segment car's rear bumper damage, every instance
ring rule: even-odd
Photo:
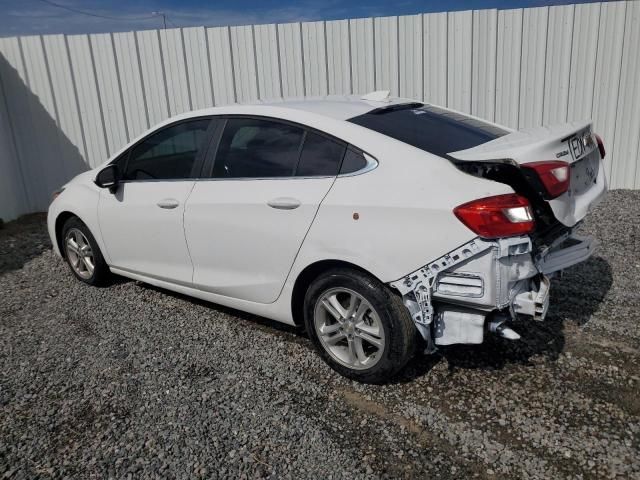
[[[433,350],[438,345],[483,343],[485,332],[492,332],[510,339],[516,339],[520,336],[505,325],[505,321],[525,317],[540,321],[545,319],[549,305],[550,277],[564,269],[589,258],[595,250],[596,242],[590,237],[580,237],[567,232],[542,251],[535,251],[529,236],[490,240],[477,238],[418,270],[390,284],[401,293],[419,331],[428,343],[428,349]]]

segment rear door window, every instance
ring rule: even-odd
[[[293,176],[298,162],[304,131],[301,127],[275,121],[251,118],[230,118],[227,122],[220,141],[214,164],[213,178],[262,178],[285,177]]]
[[[350,119],[349,121],[378,132],[438,156],[449,158],[447,153],[471,148],[495,139],[510,132],[485,122],[429,105],[415,104],[384,107]]]
[[[332,140],[321,135],[311,132],[307,132],[304,141],[300,158],[296,172],[296,176],[333,176],[337,175],[346,149],[346,145]]]
[[[367,161],[362,152],[354,149],[351,147],[346,151],[340,171],[340,174],[347,174],[356,172],[363,169],[367,166]]]

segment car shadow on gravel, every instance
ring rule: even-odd
[[[518,341],[510,341],[486,333],[484,343],[479,345],[458,345],[439,348],[437,354],[427,355],[418,354],[401,373],[387,383],[409,383],[425,375],[441,361],[447,361],[449,370],[453,372],[458,369],[496,370],[512,364],[525,365],[534,365],[532,358],[541,355],[551,361],[557,360],[565,345],[565,338],[564,334],[565,322],[570,322],[578,326],[586,324],[599,307],[611,287],[613,279],[610,265],[603,257],[593,257],[587,261],[572,268],[563,278],[553,280],[551,306],[547,317],[542,323],[525,319],[510,324],[523,337]],[[140,283],[141,287],[157,291],[188,302],[206,307],[250,323],[247,327],[252,328],[257,327],[264,331],[281,336],[286,340],[313,347],[306,334],[304,329],[274,321],[269,319],[149,285]]]
[[[42,213],[36,213],[23,216],[16,220],[4,224],[0,230],[0,276],[15,270],[19,270],[27,263],[44,252],[51,249],[51,245],[47,231],[43,224],[46,225],[46,214]]]
[[[297,342],[301,339],[308,339],[307,335],[301,327],[294,326],[242,311],[211,302],[168,290],[148,284],[142,282],[138,282],[140,287],[151,290],[200,306],[234,317],[246,322],[253,324],[264,331],[269,331],[274,334],[282,334],[291,340]],[[253,325],[247,325],[248,327]]]

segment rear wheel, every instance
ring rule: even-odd
[[[354,269],[341,268],[329,271],[317,278],[310,286],[306,294],[304,307],[306,328],[319,353],[332,368],[348,378],[369,383],[378,383],[386,381],[404,367],[415,351],[416,331],[408,312],[397,295],[373,277]]]
[[[86,225],[76,217],[72,217],[65,222],[62,231],[62,244],[67,262],[73,273],[77,278],[85,283],[96,286],[104,284],[110,275],[109,268],[103,257],[95,239]]]

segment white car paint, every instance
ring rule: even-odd
[[[381,106],[380,102],[362,100],[352,97],[339,98],[219,107],[179,115],[146,132],[113,155],[105,165],[152,131],[175,121],[205,115],[247,114],[279,118],[321,130],[357,147],[373,157],[379,166],[363,174],[311,179],[204,179],[126,184],[116,195],[95,186],[94,179],[104,165],[74,178],[49,207],[48,225],[55,251],[60,254],[56,237],[56,222],[61,214],[71,213],[78,216],[91,230],[113,272],[158,286],[293,325],[292,298],[296,278],[309,266],[321,261],[336,260],[351,263],[369,272],[383,282],[394,282],[477,237],[452,214],[456,206],[480,198],[514,192],[509,186],[462,173],[450,161],[344,120]],[[288,202],[293,199],[301,204],[297,209],[272,209],[267,204],[274,201]],[[158,203],[167,200],[179,203],[174,209],[160,208]],[[401,98],[383,102],[385,106],[407,102]],[[490,157],[496,153],[477,152]]]
[[[591,161],[597,174],[595,187],[579,192],[573,187],[567,192],[549,202],[556,218],[567,226],[572,227],[586,216],[603,198],[607,188],[604,166],[597,154],[597,143],[591,131],[591,121],[579,121],[564,124],[541,127],[526,128],[509,134],[467,150],[450,153],[456,159],[468,161],[491,161],[508,159],[518,164],[524,164],[541,160],[562,160],[572,164],[592,154],[594,158]],[[590,141],[589,146],[582,145],[580,154],[574,153],[571,143],[575,142],[582,143],[582,138],[577,138],[567,141],[577,132],[585,132],[584,139]]]
[[[326,178],[246,179],[213,180],[197,182],[190,197],[184,219],[184,227],[194,265],[193,283],[196,288],[232,298],[236,298],[259,303],[271,303],[277,300],[290,269],[316,214],[321,202],[333,184],[334,177]],[[273,208],[270,204],[275,205],[285,208]],[[298,204],[297,208],[286,208]]]
[[[194,180],[163,182],[123,182],[114,194],[107,189],[99,191],[98,218],[103,241],[112,267],[157,277],[183,284],[190,284],[193,276],[193,268],[184,232],[183,221],[186,202],[195,184]]]

